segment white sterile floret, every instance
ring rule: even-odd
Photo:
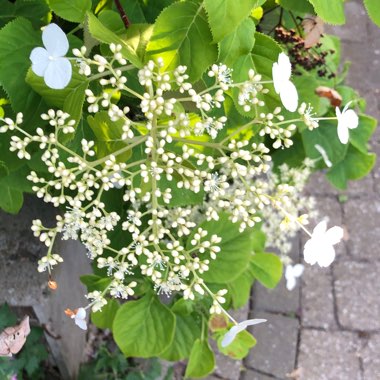
[[[87,330],[86,314],[86,310],[82,307],[76,310],[75,314],[72,315],[71,318],[74,319],[75,324],[79,327],[84,330]]]
[[[289,291],[293,290],[295,287],[297,282],[297,278],[301,277],[303,273],[304,269],[304,265],[300,264],[295,264],[297,265],[287,265],[286,268],[285,272],[286,286]]]
[[[225,334],[221,343],[222,348],[226,347],[232,343],[235,338],[241,331],[245,330],[248,326],[252,326],[258,324],[263,323],[267,321],[266,319],[253,319],[249,320],[246,320],[242,322],[241,322],[234,326]]]
[[[35,74],[41,77],[44,77],[45,84],[52,89],[62,89],[66,87],[70,81],[72,74],[72,67],[70,61],[65,56],[69,48],[68,40],[65,34],[59,26],[53,23],[45,27],[42,34],[42,38],[45,48],[37,47],[33,49],[30,55],[30,59],[32,62],[32,69]]]
[[[358,127],[359,121],[358,115],[356,114],[354,110],[348,108],[351,103],[349,101],[342,111],[336,106],[336,115],[338,122],[337,130],[339,139],[342,144],[347,144],[349,139],[349,129],[354,129]]]
[[[335,257],[335,251],[333,246],[341,241],[343,237],[343,230],[341,227],[335,226],[327,230],[327,221],[322,221],[315,227],[312,234],[310,239],[306,243],[304,247],[304,259],[308,264],[313,265],[316,263],[318,263],[320,267],[328,267],[334,261]]]
[[[289,59],[287,55],[281,52],[278,58],[278,62],[275,62],[272,67],[272,73],[274,85],[276,93],[280,95],[281,101],[284,106],[288,111],[292,112],[296,111],[298,104],[298,95],[296,87],[294,85],[290,80],[291,74],[291,64]]]
[[[332,167],[332,163],[329,158],[326,151],[325,150],[321,145],[317,144],[315,144],[315,149],[320,153],[323,160],[327,167]]]

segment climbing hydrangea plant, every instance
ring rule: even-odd
[[[189,359],[186,376],[203,377],[214,368],[214,355],[209,344],[209,333],[216,340],[220,351],[235,358],[243,358],[256,341],[245,328],[266,321],[258,319],[236,322],[228,309],[241,307],[247,302],[254,279],[273,289],[280,280],[284,263],[288,290],[293,289],[303,270],[302,264],[291,265],[289,239],[300,229],[311,237],[305,246],[305,262],[323,267],[330,265],[335,257],[334,245],[343,238],[343,230],[337,226],[327,229],[326,221],[320,222],[311,234],[307,228],[309,218],[316,215],[313,199],[303,196],[302,191],[312,170],[327,168],[330,182],[343,189],[349,179],[357,179],[367,174],[374,162],[374,156],[367,151],[367,142],[375,127],[373,120],[348,108],[361,104],[355,92],[345,89],[344,110],[315,94],[317,85],[338,87],[336,75],[316,80],[312,71],[292,76],[292,63],[287,54],[271,37],[255,30],[264,30],[265,12],[287,9],[289,1],[280,1],[281,6],[260,0],[244,1],[240,8],[225,0],[186,1],[130,2],[99,2],[58,0],[52,1],[35,0],[24,4],[25,8],[35,6],[38,16],[10,21],[0,32],[0,43],[6,40],[15,57],[4,60],[8,47],[0,49],[0,82],[13,108],[5,106],[1,118],[0,189],[7,191],[0,204],[6,211],[15,212],[22,206],[22,191],[31,191],[46,202],[61,209],[54,226],[46,226],[40,219],[33,221],[32,232],[47,246],[47,254],[38,261],[38,272],[48,272],[50,287],[55,290],[54,267],[64,260],[54,246],[57,238],[78,240],[85,246],[94,268],[94,274],[81,277],[88,290],[88,305],[67,305],[66,313],[80,329],[87,329],[86,311],[91,309],[93,323],[102,328],[111,328],[117,344],[126,356],[150,357],[157,356],[172,361]],[[305,2],[296,12],[301,17],[320,1]],[[23,74],[11,80],[15,61]],[[278,249],[280,255],[265,252],[267,246]],[[15,163],[15,154],[26,164]],[[48,23],[50,11],[54,14],[53,22]],[[68,26],[63,20],[78,24]],[[363,164],[353,167],[354,160]]]

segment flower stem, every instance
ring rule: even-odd
[[[117,9],[124,24],[126,29],[128,29],[131,23],[125,12],[125,11],[122,6],[120,2],[120,0],[115,0],[115,4]]]

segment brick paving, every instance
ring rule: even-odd
[[[380,162],[371,173],[365,180],[352,183],[345,193],[349,199],[345,202],[339,202],[339,192],[331,187],[322,174],[315,174],[306,191],[316,197],[320,215],[328,215],[331,224],[342,225],[346,231],[345,241],[337,247],[337,258],[331,267],[326,269],[306,266],[300,285],[290,293],[282,285],[274,290],[268,291],[255,284],[252,294],[253,308],[251,313],[257,317],[264,316],[269,320],[264,329],[255,329],[254,334],[258,339],[258,343],[244,362],[245,371],[241,373],[240,380],[288,379],[288,375],[295,369],[293,380],[380,380],[380,254],[379,250],[380,224]],[[380,120],[380,29],[373,25],[366,15],[361,0],[346,2],[347,25],[340,27],[330,27],[330,32],[342,37],[342,52],[344,59],[352,61],[347,81],[367,100],[367,113]],[[378,129],[371,141],[372,150],[380,155],[380,130]],[[299,255],[306,237],[301,236],[298,251]]]

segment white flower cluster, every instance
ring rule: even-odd
[[[21,128],[22,115],[17,115],[16,122],[4,118],[0,132],[13,131],[11,150],[17,152],[19,158],[30,159],[29,146],[34,143],[43,151],[42,158],[48,173],[42,176],[32,171],[28,177],[37,196],[54,205],[66,207],[66,212],[57,218],[56,228],[45,228],[39,220],[33,223],[33,232],[48,246],[48,254],[39,261],[39,271],[48,270],[62,260],[51,248],[58,233],[65,239],[78,239],[86,246],[90,258],[96,261],[98,268],[105,269],[112,280],[104,292],[94,291],[87,295],[93,311],[99,311],[107,302],[106,294],[123,299],[133,295],[138,282],[132,277],[136,270],[151,280],[157,293],[169,295],[173,292],[182,292],[185,300],[207,293],[213,297],[210,313],[221,313],[226,289],[221,289],[214,294],[203,283],[202,274],[209,270],[210,260],[217,260],[222,237],[196,226],[203,220],[218,220],[221,212],[228,212],[231,222],[238,223],[241,232],[262,220],[272,244],[287,252],[288,246],[283,235],[295,233],[293,227],[278,231],[280,213],[285,211],[286,215],[298,215],[299,210],[310,206],[310,201],[300,201],[300,192],[310,170],[309,165],[299,171],[282,166],[280,177],[270,172],[270,149],[264,142],[267,135],[275,142],[270,144],[275,149],[291,146],[295,125],[284,120],[279,106],[271,113],[258,113],[256,118],[226,134],[227,116],[220,115],[226,92],[234,86],[238,91],[238,103],[246,112],[264,104],[261,95],[267,92],[259,74],[249,71],[245,82],[233,83],[231,70],[224,65],[213,65],[207,75],[215,80],[211,88],[195,89],[189,81],[185,66],[180,66],[171,72],[163,72],[163,60],[151,61],[137,73],[142,90],[140,94],[128,86],[124,72],[134,68],[123,59],[120,45],[111,45],[112,58],[96,55],[92,58],[86,57],[86,48],[73,49],[82,74],[97,80],[101,93],[95,94],[93,89],[85,90],[89,113],[106,112],[111,122],[103,128],[112,128],[112,121],[121,124],[121,130],[111,132],[118,144],[109,154],[99,155],[98,143],[83,138],[76,148],[61,141],[62,135],[74,133],[75,122],[64,112],[51,110],[41,116],[50,126],[46,129],[38,128],[33,136]],[[112,212],[104,199],[105,193],[114,189],[124,189],[125,212]],[[179,192],[187,191],[204,197],[202,205],[182,207],[171,203]],[[115,100],[120,92],[132,95],[140,100],[139,110],[132,113],[124,101]],[[123,247],[115,248],[109,233],[119,226],[125,233]],[[71,312],[71,318],[81,319],[83,313]],[[254,126],[258,135],[251,135]],[[47,132],[53,126],[55,131]]]

